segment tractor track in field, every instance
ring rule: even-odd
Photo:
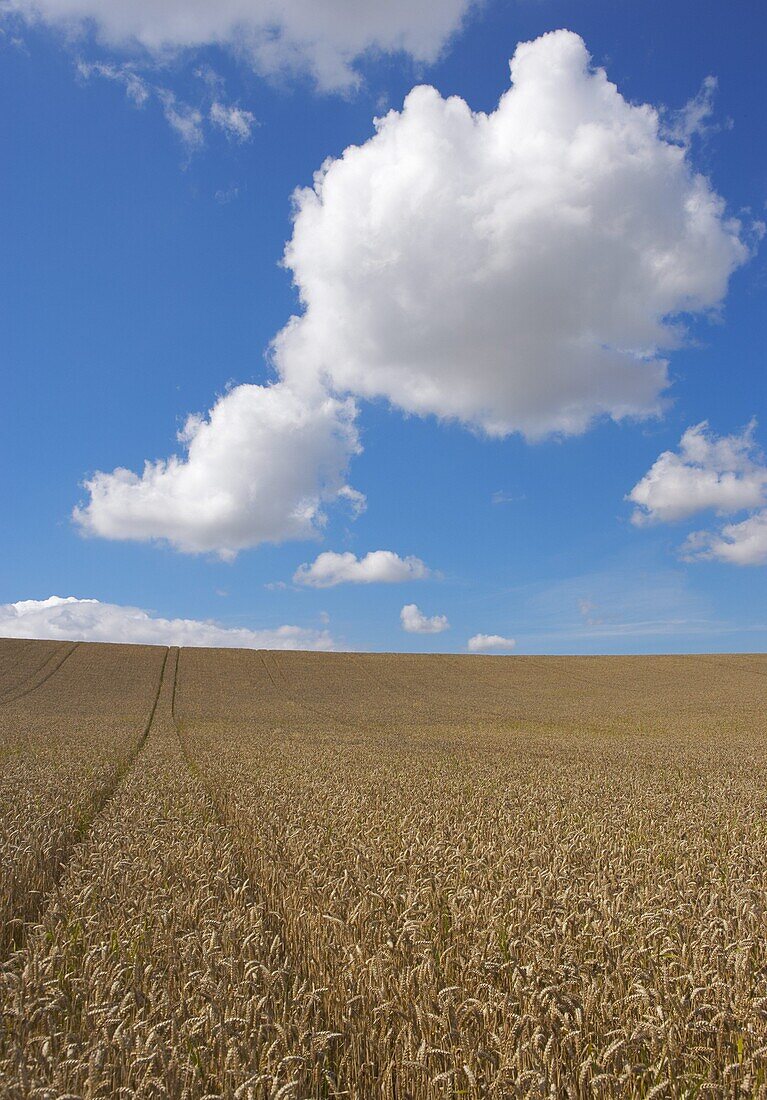
[[[52,651],[47,654],[36,666],[36,667],[19,678],[12,684],[3,688],[0,692],[0,703],[6,695],[13,694],[40,674],[44,669],[67,649],[71,643],[60,642],[55,645]]]
[[[359,729],[359,723],[349,718],[344,718],[313,703],[308,703],[304,700],[298,700],[292,692],[285,674],[272,654],[271,658],[279,683],[275,679],[266,661],[266,650],[259,650],[266,673],[278,691],[282,692],[285,700],[299,711],[321,718],[338,726],[344,726],[348,729]]]
[[[370,655],[354,653],[350,655],[353,659],[355,664],[362,672],[368,681],[380,690],[382,688],[397,700],[401,699],[406,689],[401,682],[393,681],[387,676],[382,676],[368,667],[365,657]]]
[[[227,811],[227,798],[217,791],[204,771],[196,762],[188,746],[183,729],[183,721],[177,717],[175,709],[180,654],[175,663],[171,708],[171,718],[183,760],[191,773],[196,779],[218,825],[228,835],[235,858],[233,865],[238,878],[243,884],[251,903],[261,911],[264,925],[272,936],[279,938],[282,954],[289,972],[304,988],[313,990],[316,984],[311,973],[311,962],[302,951],[292,949],[285,933],[287,922],[280,898],[265,890],[248,869],[247,855],[237,828],[236,817]],[[337,1031],[334,1021],[326,1019],[324,1011],[315,1028],[317,1034],[328,1034]],[[262,654],[262,660],[272,683],[277,687],[271,672]],[[277,676],[284,682],[282,671],[276,668]]]
[[[716,662],[717,667],[728,668],[734,668],[741,674],[763,677],[767,676],[767,666],[763,669],[754,668],[740,664],[731,664],[723,662],[720,660]]]
[[[273,666],[273,671],[269,665],[266,655],[268,651],[258,650],[259,655],[268,677],[273,686],[284,698],[290,705],[299,711],[312,714],[329,722],[352,729],[358,729],[358,723],[340,716],[308,702],[297,700],[292,693],[287,679],[277,663],[276,659],[270,655]]]
[[[33,693],[46,684],[61,668],[79,646],[80,642],[74,642],[69,645],[62,656],[58,651],[52,655],[33,673],[27,679],[27,686],[13,689],[8,693],[0,697],[0,706],[9,705]],[[28,680],[41,677],[34,682],[30,684]]]
[[[37,895],[35,900],[20,914],[10,954],[23,948],[29,929],[37,924],[66,873],[78,847],[86,841],[94,823],[111,801],[125,777],[134,766],[147,740],[155,718],[171,650],[167,648],[148,717],[134,746],[126,755],[106,782],[94,791],[92,799],[80,819],[73,824],[57,864],[45,886]],[[64,659],[71,654],[78,643],[76,643]],[[177,648],[174,672],[178,662]]]

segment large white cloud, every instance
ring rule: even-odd
[[[337,391],[386,398],[406,411],[458,419],[496,436],[518,430],[533,438],[549,432],[581,433],[595,416],[646,416],[661,409],[668,367],[661,353],[683,340],[680,315],[711,310],[722,302],[730,274],[749,255],[739,223],[725,216],[724,205],[707,180],[692,169],[686,145],[664,139],[656,109],[627,102],[601,69],[593,69],[584,42],[573,32],[558,31],[518,46],[511,65],[512,86],[491,114],[475,113],[461,97],[443,98],[432,86],[415,87],[402,108],[378,120],[374,137],[322,166],[312,187],[297,191],[294,231],[285,256],[305,308],[274,340],[275,361],[284,378],[324,376]]]
[[[407,604],[401,609],[400,616],[403,631],[410,633],[431,634],[441,633],[449,629],[450,625],[446,615],[426,616],[416,604]]]
[[[383,396],[406,411],[455,419],[494,435],[581,432],[595,416],[646,416],[661,409],[668,368],[659,351],[683,341],[682,315],[717,308],[724,296],[730,274],[749,254],[738,223],[725,217],[723,202],[689,163],[687,146],[664,139],[656,110],[630,104],[591,62],[581,38],[565,30],[518,46],[511,67],[513,85],[490,115],[473,113],[464,101],[421,86],[408,95],[404,108],[379,121],[374,137],[321,168],[313,187],[297,193],[294,232],[285,252],[305,309],[277,335],[272,349],[276,380],[271,386],[240,386],[219,401],[206,419],[191,418],[183,438],[189,453],[146,465],[141,476],[123,469],[97,474],[86,483],[91,499],[74,514],[84,529],[107,538],[162,539],[185,551],[215,551],[227,557],[259,542],[316,536],[330,501],[353,493],[346,484],[347,460],[358,451],[354,398]]]
[[[207,417],[190,417],[179,437],[187,454],[147,463],[141,476],[121,467],[110,473],[98,472],[84,484],[90,495],[89,503],[76,509],[73,517],[85,532],[111,539],[164,540],[186,553],[212,551],[229,558],[245,547],[288,539],[316,537],[325,522],[324,504],[345,496],[358,506],[360,496],[346,484],[346,469],[350,456],[359,450],[353,401],[339,401],[322,392],[299,392],[281,382],[268,386],[242,385],[222,396]]]
[[[627,499],[637,506],[631,520],[638,525],[654,521],[670,522],[685,519],[703,510],[714,510],[723,515],[758,506],[764,502],[767,491],[767,464],[753,437],[756,425],[753,421],[739,434],[717,437],[705,421],[685,430],[677,451],[664,451],[650,469],[628,494]]]
[[[343,88],[358,82],[353,63],[368,51],[404,51],[420,62],[434,62],[450,35],[458,29],[471,0],[375,0],[245,0],[1,0],[0,12],[19,14],[31,22],[41,21],[78,34],[93,26],[101,40],[110,45],[143,47],[156,54],[192,47],[224,45],[250,61],[259,71],[270,73],[285,70],[308,70],[323,88]]]
[[[741,432],[726,436],[716,436],[705,421],[688,429],[683,435],[677,452],[665,451],[626,497],[637,506],[631,521],[638,525],[654,522],[672,522],[687,519],[702,511],[713,511],[720,515],[729,515],[748,510],[753,513],[741,521],[728,523],[714,531],[699,530],[690,534],[681,548],[681,556],[686,560],[718,560],[740,565],[767,565],[767,463],[754,438],[756,422],[752,420]]]
[[[316,588],[328,588],[344,583],[398,583],[428,578],[432,573],[421,559],[413,556],[402,558],[391,550],[376,550],[359,559],[352,552],[338,553],[329,551],[321,553],[312,563],[304,563],[296,571],[293,578],[295,583]]]
[[[224,627],[215,623],[186,619],[164,619],[142,609],[105,603],[96,600],[53,596],[43,600],[26,600],[0,606],[0,637],[191,646],[230,647],[242,648],[330,650],[335,648],[331,635],[325,630],[320,631],[289,625],[263,630]]]

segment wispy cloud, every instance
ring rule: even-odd
[[[240,187],[236,185],[232,185],[231,187],[219,189],[214,192],[215,201],[221,205],[226,205],[234,201],[239,197],[240,191]]]
[[[125,89],[127,98],[137,107],[143,107],[154,93],[155,89],[131,64],[124,64],[120,65],[98,62],[87,62],[79,59],[76,65],[76,70],[79,77],[86,81],[95,76],[121,84]]]
[[[227,104],[215,99],[209,110],[209,118],[212,124],[220,129],[230,138],[242,143],[250,139],[253,129],[257,124],[256,116],[251,112],[233,104]]]
[[[216,130],[240,144],[249,141],[258,122],[254,113],[225,99],[223,79],[208,66],[195,70],[198,91],[193,103],[166,86],[149,79],[146,72],[135,62],[114,63],[79,59],[76,64],[77,75],[85,82],[94,78],[104,79],[122,86],[130,103],[137,108],[143,108],[153,101],[159,105],[165,119],[189,157],[204,148],[207,130]]]
[[[498,505],[508,503],[517,502],[525,500],[525,494],[514,494],[502,490],[498,490],[491,495],[491,503],[494,505]]]
[[[158,89],[157,94],[162,105],[164,117],[189,154],[198,150],[204,145],[203,116],[200,110],[182,101],[172,92],[166,89]]]

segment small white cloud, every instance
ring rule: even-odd
[[[712,433],[705,421],[686,430],[681,439],[678,452],[667,451],[662,453],[648,472],[626,497],[638,506],[632,518],[634,523],[641,524],[653,521],[670,522],[688,518],[701,511],[714,510],[720,514],[727,514],[758,505],[764,501],[767,488],[767,466],[761,451],[753,437],[756,421],[752,420],[741,433],[719,437]]]
[[[327,588],[346,583],[400,583],[427,578],[432,574],[423,561],[413,556],[402,558],[391,550],[376,550],[359,559],[351,552],[339,553],[327,551],[322,553],[311,563],[304,563],[296,570],[293,579],[296,584],[317,588]]]
[[[359,451],[354,402],[336,400],[321,393],[299,394],[281,382],[269,386],[241,385],[222,396],[206,417],[190,416],[179,436],[187,455],[146,463],[140,475],[119,467],[111,473],[98,472],[84,483],[91,500],[74,510],[74,518],[84,532],[110,539],[161,540],[184,552],[213,552],[229,560],[240,550],[263,543],[316,537],[326,522],[324,505],[333,502],[346,487],[346,469],[351,456]]]
[[[357,517],[361,515],[366,511],[367,505],[366,495],[349,485],[345,485],[339,490],[338,497],[347,501],[351,509],[353,515]]]
[[[429,617],[423,614],[416,604],[409,604],[402,607],[400,614],[401,624],[404,631],[409,633],[428,634],[436,634],[448,630],[450,625],[446,615],[436,615]]]
[[[498,649],[510,650],[514,648],[516,644],[516,640],[495,634],[480,634],[475,635],[470,638],[467,644],[468,652],[475,653]]]
[[[702,511],[711,510],[720,515],[731,515],[740,511],[750,510],[754,513],[740,522],[726,524],[717,531],[700,530],[690,534],[681,548],[681,556],[685,561],[716,560],[741,565],[767,565],[767,461],[754,439],[756,421],[752,420],[741,433],[718,437],[710,431],[705,421],[687,430],[682,437],[678,452],[664,451],[645,476],[626,497],[638,506],[631,519],[637,525],[653,522],[670,522],[686,519]]]
[[[689,535],[681,551],[682,558],[687,561],[702,560],[716,560],[742,566],[757,566],[767,564],[767,509],[755,513],[743,521],[724,525],[719,532],[701,531],[695,532]]]
[[[218,100],[214,100],[209,111],[209,117],[212,124],[223,131],[229,137],[242,143],[249,140],[253,129],[258,123],[253,113],[238,106],[225,104]]]
[[[0,606],[0,637],[189,646],[232,647],[238,648],[331,650],[335,647],[330,633],[289,625],[263,630],[225,627],[214,622],[189,619],[164,619],[142,609],[106,603],[93,599],[53,596],[43,600],[27,600]]]
[[[723,515],[758,506],[764,502],[767,489],[767,466],[761,451],[752,437],[757,423],[753,419],[741,433],[720,437],[711,432],[706,421],[687,429],[681,439],[678,452],[665,451],[626,497],[637,506],[631,521],[637,525],[653,522],[671,522],[685,519],[703,510],[713,510]]]

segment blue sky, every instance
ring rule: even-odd
[[[274,57],[222,27],[201,26],[190,44],[168,24],[112,27],[100,0],[16,2],[2,14],[2,297],[0,324],[5,384],[0,499],[4,518],[0,567],[0,633],[257,644],[302,644],[372,650],[465,651],[472,636],[499,636],[495,651],[580,653],[762,650],[767,638],[765,398],[765,243],[760,244],[767,186],[762,4],[573,2],[492,0],[478,7],[424,0],[347,35],[334,2],[325,28],[288,26]],[[100,504],[91,495],[94,475],[186,455],[176,435],[190,413],[205,416],[222,394],[261,399],[269,385],[301,402],[301,423],[286,440],[281,411],[233,411],[216,435],[214,488],[204,455],[184,491],[168,479],[130,489],[106,480]],[[579,72],[574,39],[556,39],[568,75],[549,87],[560,58],[538,46],[519,75],[529,98],[494,136],[432,99],[395,118],[379,142],[372,124],[422,83],[494,117],[516,47],[562,27],[574,32],[617,89],[614,124],[594,115],[594,68]],[[579,189],[561,171],[572,145],[536,141],[577,102],[582,126],[611,126],[610,141],[568,160]],[[350,574],[348,558],[329,560],[333,586],[293,583],[297,568],[324,553],[364,556],[380,549],[397,556]],[[358,168],[330,167],[322,197],[291,205],[322,164],[356,144]],[[714,204],[705,225],[682,228],[697,172]],[[661,294],[645,273],[667,240],[675,278]],[[303,311],[291,274],[313,304],[277,354],[269,342]],[[552,188],[552,215],[513,207],[537,200],[534,180]],[[652,141],[641,134],[640,103],[660,111],[661,131]],[[260,0],[233,4],[259,41]],[[638,134],[619,177],[613,161],[632,126]],[[56,595],[94,603],[10,608]],[[668,361],[669,387],[651,384],[651,362]],[[419,608],[418,632],[403,630],[402,608]],[[587,227],[576,232],[561,212],[576,207]],[[365,495],[364,512],[341,493],[344,484]],[[583,300],[594,317],[562,321]],[[290,272],[280,261],[292,237],[297,257]],[[681,447],[682,434],[704,420],[710,426]],[[578,413],[561,398],[574,379]],[[294,509],[316,490],[309,519]],[[687,329],[670,347],[672,321]],[[632,503],[624,498],[654,470]],[[462,223],[467,202],[480,213]]]

